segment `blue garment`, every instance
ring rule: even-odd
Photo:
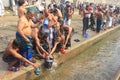
[[[20,46],[20,52],[26,59],[30,60],[31,59],[33,54],[32,50],[33,44],[32,46],[32,42],[26,42],[17,31],[16,33],[16,38],[19,42],[20,40],[21,45]],[[31,40],[33,38],[31,36],[27,36],[27,38]]]
[[[17,31],[16,34],[16,38],[21,44],[21,48],[24,49],[28,48],[32,48],[33,44],[32,46],[32,42],[26,42]],[[28,39],[32,40],[32,37],[30,36],[26,36]]]
[[[98,18],[97,19],[97,26],[96,30],[99,34],[101,28],[102,20]]]
[[[84,18],[83,19],[83,30],[87,30],[89,25],[89,19],[90,18],[86,17]]]
[[[32,58],[33,54],[32,48],[28,48],[24,49],[21,49],[20,52],[26,59],[30,60]]]

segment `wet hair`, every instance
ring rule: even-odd
[[[54,8],[53,13],[57,14],[58,12],[56,8],[55,10]]]
[[[19,6],[22,6],[25,2],[25,0],[19,0],[18,3]]]
[[[58,8],[57,4],[52,5],[55,7],[53,8]]]
[[[87,5],[86,8],[87,9],[90,7]]]
[[[30,10],[27,10],[27,14],[26,12],[27,15],[32,14],[34,15],[34,12]]]
[[[16,38],[13,42],[12,47],[15,49],[20,47],[20,43]]]

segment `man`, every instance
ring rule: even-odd
[[[97,19],[97,25],[96,32],[99,33],[101,28],[102,20],[103,18],[102,9],[98,7],[98,12],[96,13]]]
[[[86,33],[87,28],[88,30],[89,21],[89,17],[88,19],[89,13],[88,9],[89,7],[87,5],[85,9],[84,7],[83,14],[83,30],[82,35],[84,36]]]
[[[18,3],[18,14],[19,18],[24,15],[25,15],[27,11],[26,11],[25,7],[26,8],[25,0],[19,0]]]
[[[55,3],[54,7],[54,11],[57,10],[58,21],[59,20],[63,20],[63,17],[61,11],[59,10],[57,5]]]
[[[33,43],[35,49],[40,56],[44,58],[44,54],[43,53],[47,54],[48,56],[48,52],[40,45],[42,44],[40,44],[43,38],[42,36],[42,39],[39,37],[44,35],[40,35],[40,33],[42,33],[41,29],[35,28],[33,28],[32,31],[32,36],[34,39],[34,43],[33,41],[34,45]],[[40,51],[44,52],[42,53],[42,55]]]
[[[50,13],[48,9],[45,9],[44,11],[44,15],[45,19],[49,20],[49,23],[48,28],[50,28],[57,23],[57,22],[53,14]]]
[[[21,56],[23,55],[20,55],[20,53],[18,53],[20,45],[20,43],[15,39],[11,39],[9,42],[7,47],[4,52],[3,57],[3,62],[4,60],[7,64],[8,62],[9,67],[8,65],[8,70],[13,71],[18,71],[20,66],[20,60],[29,64],[30,64],[35,68],[39,67],[25,58]]]
[[[71,5],[67,5],[66,8],[67,11],[65,21],[65,25],[66,25],[70,26],[71,22],[71,19],[74,12],[71,8]]]
[[[38,24],[33,24],[32,20],[31,19],[33,18],[34,14],[34,12],[30,11],[28,11],[25,15],[21,16],[21,17],[18,22],[18,26],[17,30],[16,35],[17,40],[20,41],[21,44],[20,49],[21,52],[23,56],[29,60],[31,60],[32,56],[32,41],[31,43],[32,37],[32,28],[38,27],[41,23],[41,22],[36,23]]]

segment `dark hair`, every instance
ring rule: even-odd
[[[53,8],[58,8],[57,4],[52,5],[55,7]]]
[[[19,6],[22,6],[25,2],[25,0],[19,0],[18,3]]]
[[[54,8],[53,13],[57,14],[58,12],[56,8],[55,10]]]
[[[20,47],[20,43],[16,38],[13,42],[12,46],[15,50],[15,48],[19,48]]]

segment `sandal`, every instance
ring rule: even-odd
[[[80,40],[78,39],[73,40],[76,42],[80,42]]]
[[[15,67],[11,67],[13,68],[8,68],[9,71],[13,71],[14,72],[19,71],[19,68]]]
[[[39,69],[41,68],[36,68],[38,69],[35,69],[34,73],[37,75],[39,75],[41,70]]]

